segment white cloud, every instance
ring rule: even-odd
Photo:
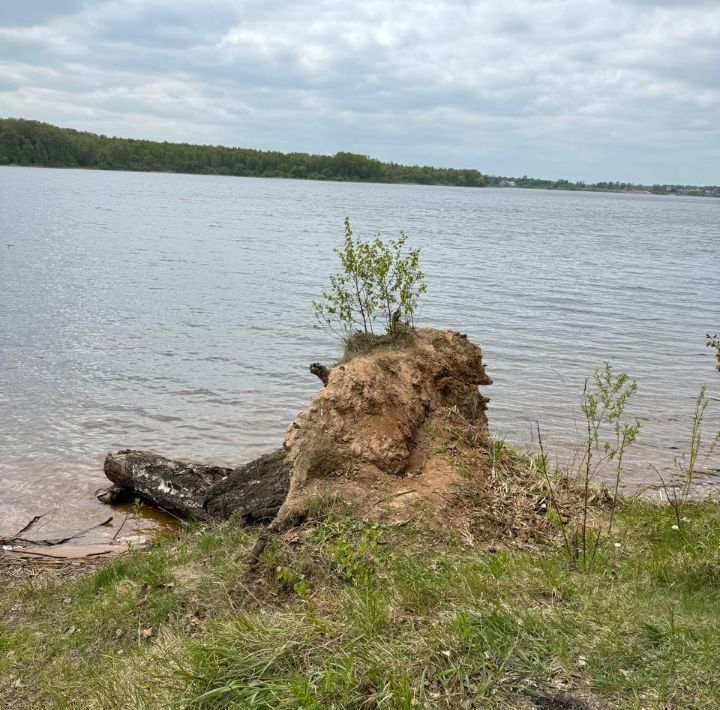
[[[123,0],[53,3],[36,1],[10,13],[0,8],[0,111],[106,133],[316,152],[352,150],[391,160],[475,167],[487,172],[573,178],[719,183],[720,123],[720,2],[507,0],[503,3],[462,0],[400,2],[315,0],[301,4],[227,0]]]

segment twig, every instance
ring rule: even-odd
[[[184,526],[189,525],[189,522],[176,514],[154,502],[153,501],[152,506],[154,507],[180,522]]]
[[[675,514],[677,525],[680,526],[680,513],[681,503],[678,499],[677,492],[677,486],[673,486],[673,498],[670,497],[669,488],[660,472],[653,464],[649,464],[651,468],[655,471],[659,478],[669,504],[671,505]]]
[[[417,514],[412,516],[404,520],[399,521],[391,524],[390,525],[389,527],[402,527],[406,525],[419,517],[420,513]]]
[[[51,554],[38,551],[23,549],[19,549],[17,550],[13,550],[13,553],[18,555],[21,557],[30,555],[40,557],[56,560],[59,562],[80,561],[83,559],[88,558],[102,556],[111,554],[111,550],[102,550],[95,552],[91,552],[81,557],[61,557]]]
[[[388,500],[406,495],[411,493],[416,492],[416,489],[406,489],[395,493],[378,499],[374,505],[376,506],[385,501]]]
[[[117,538],[122,530],[130,515],[130,511],[128,511],[125,516],[122,522],[112,539],[112,542],[115,542]]]
[[[44,513],[34,517],[20,530],[16,533],[15,538],[19,537],[21,535],[31,529],[37,522],[49,513]]]
[[[49,513],[44,513],[34,517],[20,530],[11,537],[3,538],[0,537],[0,544],[10,544],[19,540],[21,535],[31,529],[35,524],[37,522]]]
[[[79,531],[78,531],[67,537],[54,539],[37,540],[33,540],[20,537],[16,537],[9,542],[25,542],[31,544],[45,546],[54,546],[63,544],[73,539],[75,539],[94,529],[107,525],[114,519],[110,517],[102,522]]]

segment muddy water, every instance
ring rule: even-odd
[[[578,402],[585,377],[606,358],[637,378],[640,388],[634,407],[643,428],[626,476],[629,485],[655,482],[651,464],[666,471],[688,440],[693,399],[701,382],[709,384],[708,432],[720,428],[720,378],[703,338],[720,329],[720,200],[538,191],[349,184],[175,175],[0,168],[0,534],[22,526],[31,515],[54,510],[51,526],[64,529],[102,519],[106,511],[92,496],[104,482],[101,467],[105,451],[132,446],[222,464],[240,462],[278,446],[286,425],[318,387],[307,369],[309,362],[332,360],[339,345],[314,329],[310,303],[334,267],[331,249],[340,242],[343,216],[350,215],[358,234],[408,232],[413,243],[422,246],[429,287],[420,323],[461,329],[482,345],[494,386],[489,387],[491,427],[515,441],[529,440],[531,423],[540,420],[548,449],[563,460],[573,447]],[[706,463],[709,482],[720,472],[718,456]]]

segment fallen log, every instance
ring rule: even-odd
[[[115,486],[98,497],[103,503],[117,503],[138,498],[181,518],[201,520],[226,519],[235,513],[248,521],[272,519],[284,501],[289,487],[289,466],[283,448],[236,468],[230,468],[172,460],[147,451],[125,450],[106,456],[104,467],[105,475]]]
[[[211,518],[224,519],[237,512],[247,520],[252,521],[273,519],[285,500],[289,489],[290,467],[284,449],[280,449],[235,469],[226,477],[214,484],[208,491],[204,505],[205,510]]]

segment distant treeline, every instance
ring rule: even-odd
[[[713,185],[703,186],[668,184],[645,185],[622,182],[604,181],[593,183],[586,183],[582,181],[572,182],[564,179],[550,180],[522,177],[488,176],[488,186],[505,187],[518,187],[540,189],[582,191],[633,192],[647,192],[655,194],[672,195],[682,195],[710,197],[720,197],[720,187]]]
[[[142,171],[150,171],[264,177],[302,178],[306,179],[447,185],[481,187],[487,185],[487,177],[476,170],[410,166],[382,162],[366,156],[345,152],[332,156],[274,152],[249,149],[172,143],[109,137],[22,119],[0,119],[0,165],[12,165]]]
[[[429,166],[410,166],[384,162],[359,154],[340,152],[333,156],[175,143],[109,137],[23,119],[0,119],[0,165],[11,165],[208,174],[259,177],[301,178],[319,180],[353,181],[482,187],[487,186],[563,190],[633,192],[720,197],[720,186],[659,185],[645,185],[611,181],[591,183],[521,177],[487,176],[474,169],[437,168]]]

